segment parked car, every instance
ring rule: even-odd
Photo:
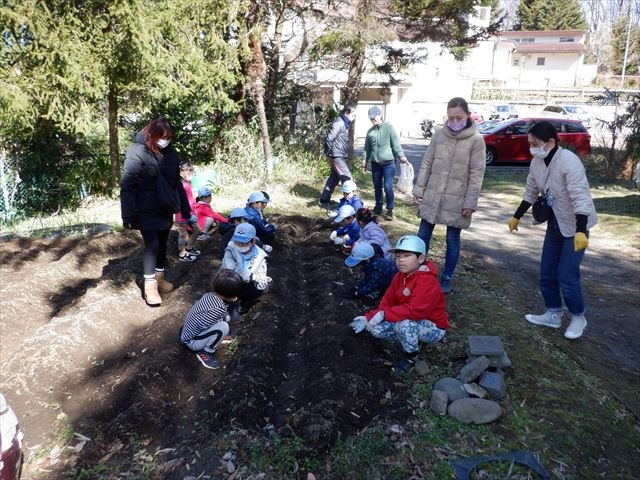
[[[470,117],[471,119],[476,125],[484,121],[484,117],[482,113],[474,108],[470,107]]]
[[[0,442],[1,446],[0,469],[0,480],[16,480],[20,478],[23,460],[22,445],[23,434],[19,426],[18,420],[15,414],[6,401],[5,397],[0,392]]]
[[[517,110],[513,105],[504,103],[506,104],[491,104],[486,107],[489,113],[489,120],[506,120],[512,118],[518,118],[519,114]]]
[[[581,158],[591,152],[590,135],[585,127],[579,120],[560,118],[540,117],[536,118],[518,118],[501,122],[480,131],[484,138],[486,146],[486,164],[492,164],[498,162],[531,162],[528,140],[528,132],[532,125],[543,120],[551,122],[558,132],[561,146],[570,148]]]
[[[543,107],[542,112],[545,114],[550,113],[569,118],[577,119],[581,121],[585,127],[590,128],[592,119],[590,114],[582,105],[568,104],[550,104]]]

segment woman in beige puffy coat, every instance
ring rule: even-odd
[[[425,242],[428,251],[431,237],[436,224],[443,224],[447,226],[445,263],[440,279],[441,288],[445,294],[451,293],[451,279],[456,267],[460,252],[460,235],[463,228],[469,227],[472,215],[476,209],[486,166],[486,149],[483,137],[476,130],[474,122],[470,118],[470,113],[467,101],[460,97],[456,97],[447,102],[447,121],[444,127],[436,132],[423,158],[417,181],[413,190],[414,202],[419,204],[418,215],[421,219],[417,235]]]

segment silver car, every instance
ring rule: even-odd
[[[590,128],[592,119],[590,114],[583,106],[574,104],[550,104],[543,107],[542,112],[546,114],[552,114],[568,118],[577,119],[581,121],[585,127]]]

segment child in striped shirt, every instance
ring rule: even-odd
[[[187,315],[179,339],[189,348],[196,353],[196,356],[203,366],[210,369],[218,369],[220,365],[214,354],[216,349],[220,344],[223,338],[229,333],[228,314],[228,304],[236,302],[243,286],[243,281],[239,274],[232,270],[221,269],[214,273],[211,282],[211,291],[206,293],[192,306]]]

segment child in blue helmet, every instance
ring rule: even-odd
[[[354,243],[357,242],[360,236],[360,228],[356,220],[356,213],[351,205],[344,205],[340,209],[338,214],[334,220],[334,223],[340,223],[342,226],[331,233],[329,238],[336,246],[341,248],[342,252],[346,254],[350,254]]]
[[[263,215],[263,211],[271,199],[262,191],[254,191],[248,198],[245,208],[246,211],[249,216],[249,222],[255,227],[257,236],[265,245],[271,245],[275,238],[275,234],[276,226],[268,222]]]
[[[331,210],[327,212],[328,217],[332,218],[337,216],[341,207],[345,205],[351,205],[356,212],[363,207],[362,199],[358,196],[356,183],[352,180],[347,180],[342,185],[341,189],[343,196],[335,210]]]
[[[382,250],[379,245],[361,241],[355,244],[349,257],[345,258],[345,264],[351,268],[361,265],[363,270],[364,275],[358,282],[355,289],[355,296],[358,298],[364,298],[375,299],[384,294],[389,286],[394,276],[398,271],[394,260],[384,258]]]
[[[449,319],[446,310],[445,298],[438,280],[438,273],[434,265],[426,259],[426,246],[423,240],[414,235],[407,235],[399,238],[393,251],[398,271],[380,302],[379,306],[353,319],[351,325],[356,333],[367,330],[376,338],[399,341],[405,353],[405,358],[394,365],[394,371],[406,372],[413,368],[418,353],[419,343],[434,343],[440,341],[449,327]]]
[[[256,244],[256,231],[251,223],[240,223],[235,228],[234,233],[226,248],[221,264],[221,268],[232,270],[238,273],[244,282],[242,290],[238,296],[239,300],[246,309],[268,290],[271,279],[267,274],[267,253]],[[240,303],[235,303],[231,309],[231,321],[240,321]]]

